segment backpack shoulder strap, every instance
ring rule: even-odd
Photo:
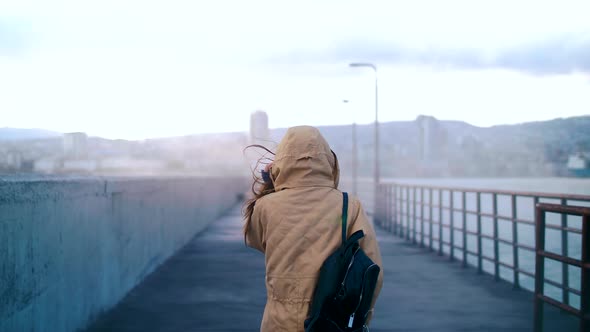
[[[342,245],[346,244],[347,224],[348,196],[347,192],[343,192],[343,198],[342,219]]]

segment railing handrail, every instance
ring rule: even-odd
[[[465,187],[434,186],[418,184],[412,184],[395,181],[384,181],[379,184],[391,185],[392,184],[399,186],[406,187],[451,191],[475,193],[492,194],[505,195],[509,196],[514,195],[525,197],[537,197],[547,199],[563,199],[581,201],[590,201],[590,195],[574,194],[566,194],[542,192],[517,191],[509,190],[501,190],[481,188]]]
[[[540,208],[542,211],[560,213],[565,213],[569,215],[573,215],[582,216],[587,214],[590,209],[589,207],[575,206],[569,205],[565,205],[546,203],[538,203],[536,208]]]

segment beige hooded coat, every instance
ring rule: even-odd
[[[310,303],[322,263],[341,243],[342,193],[337,189],[339,174],[338,164],[327,142],[316,128],[307,126],[290,128],[279,145],[270,171],[276,192],[265,196],[256,201],[251,220],[247,229],[246,244],[265,253],[267,301],[261,325],[261,331],[267,332],[287,331],[291,332],[304,331],[304,321],[307,317]],[[360,245],[369,257],[384,270],[374,230],[366,217],[358,199],[350,196],[348,210],[347,231],[349,235],[362,228],[366,236],[360,241]],[[381,272],[373,301],[375,301],[382,285],[382,272]]]

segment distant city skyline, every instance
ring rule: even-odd
[[[26,1],[6,0],[0,4],[0,127],[39,128],[63,132],[82,132],[107,138],[137,139],[214,132],[248,131],[250,114],[259,109],[268,113],[270,128],[282,128],[301,124],[330,125],[373,122],[373,76],[370,71],[348,69],[350,61],[370,61],[378,66],[380,121],[409,121],[422,114],[445,120],[457,120],[484,127],[590,114],[590,21],[586,18],[590,4],[584,1],[416,1],[408,2],[372,1],[304,1],[288,5],[266,0],[209,2],[205,4],[186,1],[159,3],[104,1],[97,3],[70,0]]]

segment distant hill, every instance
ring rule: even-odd
[[[39,139],[50,138],[63,135],[57,132],[41,129],[26,129],[3,127],[5,128],[0,128],[0,140],[20,140]]]
[[[415,121],[380,122],[380,162],[383,176],[536,176],[565,175],[568,156],[579,151],[590,152],[590,116],[583,116],[511,125],[501,125],[489,127],[476,127],[465,122],[438,120],[430,116],[419,116]],[[318,127],[333,149],[338,155],[341,163],[350,165],[352,152],[352,125],[342,125],[340,126],[322,126]],[[359,173],[365,175],[371,175],[374,152],[374,124],[357,125],[357,138]],[[287,129],[282,128],[271,130],[271,140],[278,143]],[[421,128],[425,121],[430,123],[430,133],[427,138]]]

